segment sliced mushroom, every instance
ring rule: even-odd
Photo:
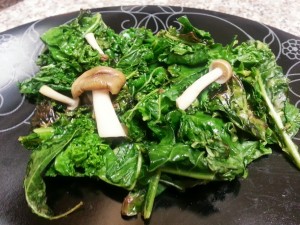
[[[119,93],[119,92],[125,83],[126,79],[123,73],[115,69],[109,67],[103,66],[98,66],[87,71],[80,76],[75,81],[72,85],[72,95],[74,99],[78,99],[81,94],[85,91],[92,91],[93,100],[93,104],[97,125],[98,132],[100,137],[122,137],[127,136],[117,116],[110,98],[110,93],[114,95]]]
[[[39,90],[39,92],[45,96],[46,96],[57,101],[67,104],[69,110],[73,110],[78,106],[79,102],[79,98],[75,99],[73,99],[58,92],[46,85],[43,85]]]
[[[99,52],[101,61],[106,61],[108,59],[108,55],[106,55],[98,44],[93,33],[87,33],[85,36],[85,38],[89,44],[90,44],[93,49],[98,51]]]
[[[212,62],[210,66],[210,71],[206,74],[201,77],[197,80],[184,91],[181,96],[179,96],[176,100],[176,104],[178,108],[184,110],[190,106],[201,92],[204,89],[213,82],[218,82],[216,83],[222,84],[226,82],[231,78],[232,74],[232,68],[230,64],[225,60],[221,59],[217,59]]]

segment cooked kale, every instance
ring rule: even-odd
[[[28,136],[20,137],[20,142],[32,152],[25,180],[26,199],[33,212],[45,218],[53,219],[61,217],[52,214],[46,203],[45,184],[43,180],[45,176],[65,176],[98,178],[110,184],[129,190],[129,194],[123,203],[122,214],[131,215],[142,214],[146,220],[150,217],[155,197],[163,192],[169,186],[183,190],[192,184],[206,183],[211,181],[232,180],[238,177],[247,177],[247,167],[252,161],[271,153],[270,144],[277,143],[300,169],[300,158],[297,146],[290,139],[298,132],[300,125],[299,109],[290,104],[287,96],[288,82],[269,47],[260,41],[250,41],[239,44],[235,38],[229,45],[224,46],[215,42],[209,33],[194,27],[186,17],[177,18],[182,27],[179,31],[172,27],[154,34],[147,28],[130,28],[118,34],[104,24],[100,14],[82,11],[76,19],[69,23],[48,30],[41,38],[47,47],[39,58],[40,71],[33,78],[20,83],[20,91],[40,105],[46,99],[38,93],[39,88],[45,84],[60,92],[70,95],[71,86],[74,80],[85,71],[95,66],[103,65],[113,67],[123,72],[127,80],[125,85],[118,95],[113,98],[114,105],[119,118],[127,129],[128,137],[118,142],[105,139],[98,136],[91,108],[82,105],[72,112],[66,110],[65,106],[58,103],[52,104],[56,115],[50,123],[42,123],[42,127],[36,128]],[[233,68],[234,74],[232,79],[224,85],[212,84],[200,94],[194,103],[185,111],[178,109],[175,103],[176,98],[193,82],[208,72],[210,63],[219,58],[227,60]],[[99,53],[86,42],[83,35],[93,32],[99,45],[110,58],[105,62],[100,60]]]

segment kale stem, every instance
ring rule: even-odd
[[[143,215],[144,219],[148,219],[150,218],[153,207],[154,202],[156,195],[157,190],[159,181],[160,179],[161,171],[159,170],[158,169],[155,175],[151,177],[147,193],[146,194],[145,200],[144,207]]]
[[[161,119],[161,104],[162,96],[163,95],[159,94],[158,99],[158,109],[159,107],[157,119],[158,120],[154,121],[158,123]]]
[[[126,75],[126,80],[129,80],[130,79],[137,74],[137,71],[135,70],[132,72],[127,76]]]
[[[131,186],[130,185],[129,190],[132,190],[135,186],[138,180],[139,176],[141,172],[142,162],[143,164],[143,158],[140,150],[139,153],[137,165],[137,171],[135,176],[135,180]]]
[[[172,174],[182,176],[198,179],[203,180],[216,180],[215,174],[213,173],[204,173],[188,171],[183,170],[174,168],[166,167],[164,167],[160,170],[163,172]]]
[[[293,142],[291,138],[287,133],[285,129],[284,125],[279,115],[276,111],[269,97],[268,96],[263,84],[261,76],[259,75],[258,83],[260,87],[262,94],[263,98],[264,98],[269,109],[269,113],[272,118],[277,126],[280,133],[283,138],[283,143],[284,141],[285,146],[282,146],[283,151],[287,153],[291,158],[295,165],[300,169],[300,155],[297,147]]]
[[[80,202],[72,208],[66,212],[59,215],[48,218],[51,220],[54,220],[59,219],[65,217],[70,214],[77,210],[78,209],[83,205],[83,202]]]

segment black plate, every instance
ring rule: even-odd
[[[67,22],[79,14],[75,12],[41,20],[15,28],[0,34],[0,136],[0,224],[7,225],[31,225],[54,224],[99,225],[144,224],[145,222],[139,217],[131,219],[122,218],[120,214],[120,206],[126,192],[98,181],[87,179],[47,179],[49,203],[56,211],[62,210],[72,206],[81,200],[85,203],[81,209],[65,218],[54,221],[45,220],[32,214],[25,200],[23,185],[23,181],[29,153],[21,147],[17,140],[20,135],[26,135],[30,129],[29,123],[34,107],[26,102],[19,93],[15,83],[33,75],[38,70],[34,63],[43,46],[38,36],[51,27]],[[152,225],[157,224],[171,225],[187,224],[191,225],[198,224],[206,225],[223,224],[241,224],[246,225],[253,224],[300,224],[300,172],[275,148],[274,154],[256,161],[249,166],[249,178],[227,182],[213,183],[191,189],[186,193],[181,193],[171,190],[156,199],[152,217],[148,224]],[[268,26],[241,18],[220,13],[189,8],[158,6],[129,6],[125,7],[111,7],[91,10],[102,13],[104,21],[116,31],[131,27],[146,26],[156,32],[160,29],[167,28],[171,25],[179,27],[174,21],[178,16],[187,15],[193,24],[200,28],[211,32],[216,41],[227,45],[236,34],[241,42],[252,38],[262,40],[270,45],[285,73],[290,79],[290,95],[292,102],[299,107],[300,103],[300,38]],[[299,135],[294,139],[299,146]]]

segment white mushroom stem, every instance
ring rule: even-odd
[[[104,55],[105,54],[101,48],[98,44],[93,33],[87,33],[85,36],[85,38],[89,44],[90,44],[93,49],[98,51],[100,55]]]
[[[92,91],[93,99],[93,104],[96,120],[98,132],[99,136],[104,138],[109,137],[123,137],[127,136],[117,116],[114,108],[112,104],[110,96],[108,90],[94,90]]]
[[[203,76],[197,80],[184,91],[181,95],[181,96],[176,99],[176,104],[178,108],[184,110],[190,106],[201,92],[204,89],[213,82],[222,76],[222,71],[220,68],[216,68]]]
[[[176,104],[178,108],[184,110],[190,106],[195,100],[201,92],[204,89],[209,85],[215,81],[221,84],[225,83],[232,75],[232,70],[231,66],[227,61],[220,59],[213,61],[210,67],[210,71],[206,74],[201,77],[197,80],[184,91],[181,96],[179,96],[176,100]]]
[[[77,107],[78,107],[79,102],[79,98],[77,99],[73,99],[58,92],[46,85],[43,85],[39,90],[39,92],[45,96],[46,96],[57,101],[67,104],[69,110],[73,110]]]

